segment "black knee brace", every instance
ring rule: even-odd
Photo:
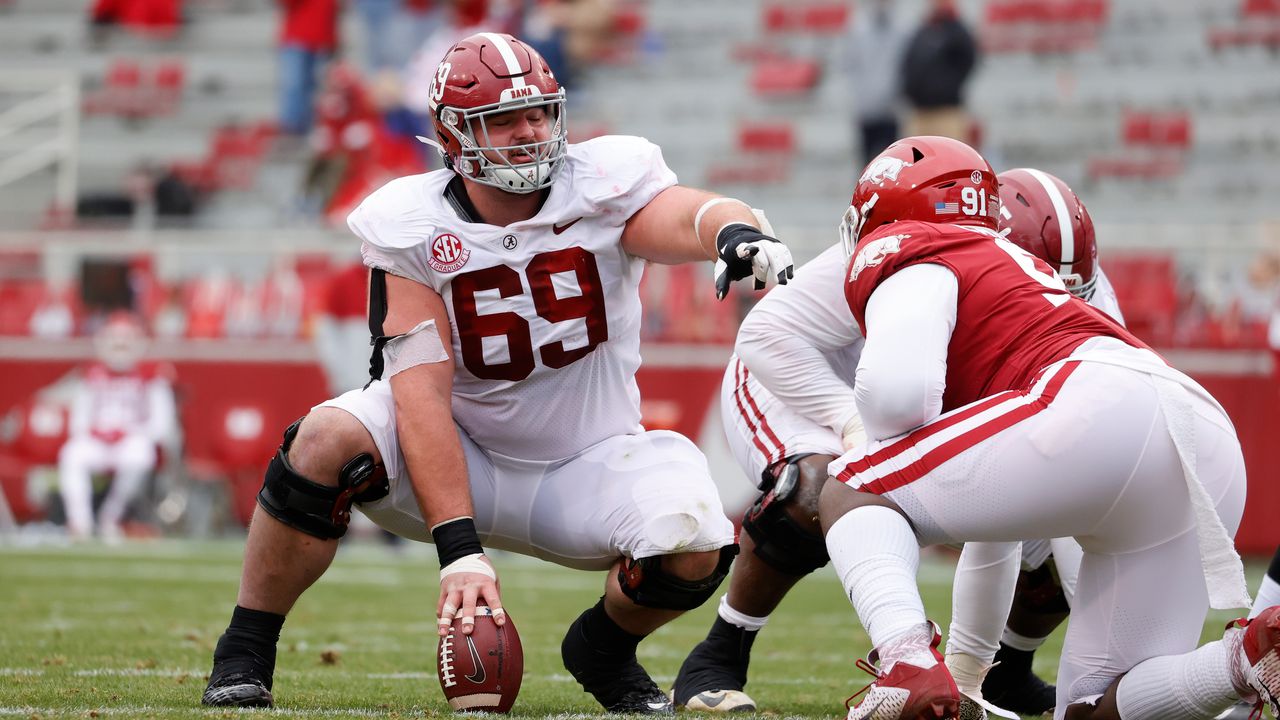
[[[361,453],[347,462],[339,472],[337,487],[316,483],[298,474],[288,462],[287,453],[298,431],[301,419],[286,428],[282,444],[271,461],[265,474],[263,486],[257,497],[258,504],[276,519],[295,529],[321,539],[337,539],[345,535],[350,519],[350,512],[353,502],[361,503],[374,501],[387,495],[389,487],[383,466],[376,464],[371,454]]]
[[[662,569],[660,556],[644,558],[639,560],[625,559],[618,575],[618,580],[624,594],[639,605],[652,608],[674,610],[690,610],[698,607],[711,597],[726,576],[739,548],[735,543],[720,549],[720,558],[716,568],[710,576],[697,580],[687,580],[674,576]]]
[[[828,564],[829,556],[823,537],[803,527],[787,512],[786,507],[794,498],[798,486],[800,457],[791,458],[778,470],[772,486],[749,508],[743,518],[742,527],[754,541],[754,554],[775,570],[792,576],[804,576]]]

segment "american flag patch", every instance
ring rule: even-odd
[[[959,211],[959,206],[957,202],[952,202],[948,203],[942,202],[935,202],[935,214],[957,214]]]

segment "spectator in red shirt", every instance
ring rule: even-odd
[[[338,0],[277,0],[283,12],[280,36],[280,127],[283,134],[304,135],[310,130],[312,122],[312,105],[320,68],[335,53],[337,41]]]

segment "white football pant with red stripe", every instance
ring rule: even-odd
[[[1169,416],[1184,417],[1194,427],[1182,429],[1200,481],[1228,534],[1235,534],[1245,499],[1245,471],[1239,443],[1222,409],[1187,378],[1175,410],[1153,374],[1121,365],[1148,366],[1152,353],[1105,341],[1106,357],[1096,353],[1098,341],[1090,341],[1069,360],[1050,366],[1026,390],[1000,393],[943,415],[908,434],[851,451],[831,464],[831,473],[851,486],[891,498],[909,518],[921,544],[1075,537],[1084,550],[1073,609],[1059,670],[1057,718],[1070,703],[1098,696],[1118,676],[1147,658],[1185,653],[1195,648],[1209,604],[1188,483],[1169,426]],[[846,550],[828,543],[833,559]],[[874,593],[874,581],[858,584]],[[1177,375],[1165,367],[1160,376]]]

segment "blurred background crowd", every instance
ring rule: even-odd
[[[248,515],[266,458],[286,424],[326,397],[364,383],[368,358],[364,274],[344,217],[365,195],[392,177],[438,168],[439,157],[416,137],[430,134],[425,97],[438,60],[454,41],[477,30],[510,32],[537,46],[568,90],[571,141],[612,133],[643,135],[658,143],[683,182],[735,195],[764,210],[801,261],[829,246],[864,160],[903,134],[942,134],[971,142],[1000,170],[1027,165],[1058,174],[1079,193],[1097,223],[1101,258],[1131,328],[1222,397],[1242,431],[1253,485],[1272,486],[1269,436],[1279,429],[1274,355],[1280,335],[1280,0],[387,0],[0,0],[0,373],[0,530],[76,537],[219,532],[238,529]],[[645,278],[645,423],[682,429],[715,455],[722,443],[711,399],[749,293],[718,305],[700,268],[655,268]],[[1275,547],[1280,530],[1251,532],[1248,517],[1241,546]]]

